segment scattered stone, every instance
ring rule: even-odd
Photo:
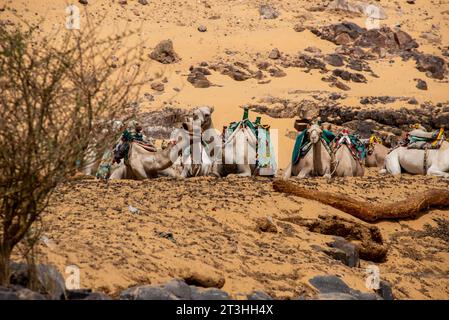
[[[263,4],[265,5],[260,5],[259,9],[259,13],[263,19],[276,19],[280,15],[278,11],[276,9],[269,5]]]
[[[375,292],[385,300],[394,300],[393,292],[392,291],[391,284],[388,282],[384,280],[381,280],[379,284],[379,289]]]
[[[278,232],[277,228],[271,217],[261,217],[263,218],[258,218],[256,221],[257,230],[259,230],[263,232],[267,232],[276,233]]]
[[[277,67],[272,68],[268,69],[268,71],[272,77],[277,77],[277,78],[281,77],[285,77],[286,75],[286,73],[284,71]]]
[[[309,70],[312,69],[319,69],[325,71],[326,71],[326,64],[318,58],[312,57],[306,54],[299,54],[296,60],[294,61],[293,62],[293,66],[303,68],[305,68]]]
[[[409,4],[415,4],[415,0],[407,0],[406,2]]]
[[[301,24],[296,24],[293,28],[295,32],[302,32],[306,30],[306,28]]]
[[[322,50],[316,47],[308,47],[303,50],[310,53],[311,53],[316,56],[320,56],[322,51],[320,51]]]
[[[211,82],[207,79],[206,75],[210,75],[211,74],[209,70],[203,67],[192,67],[194,66],[190,67],[190,73],[187,78],[187,81],[191,83],[194,87],[199,88],[207,88],[211,86]]]
[[[406,102],[409,104],[414,105],[418,105],[419,103],[415,98],[411,98]]]
[[[56,268],[50,265],[38,264],[36,268],[38,291],[39,293],[44,295],[53,300],[58,300],[65,299],[65,282],[63,277]],[[12,262],[10,268],[11,273],[10,282],[13,285],[24,287],[24,288],[29,286],[28,270],[28,266],[24,263],[18,263]]]
[[[420,54],[415,56],[417,69],[422,72],[425,72],[427,76],[433,78],[443,80],[447,72],[445,60],[441,58],[433,55],[427,54]]]
[[[324,61],[331,65],[335,67],[339,67],[344,66],[344,60],[342,56],[338,54],[329,54],[324,57]]]
[[[178,56],[175,52],[173,46],[173,44],[171,40],[164,40],[160,42],[150,54],[150,58],[164,64],[170,64],[179,61],[179,57]]]
[[[138,0],[138,3],[142,5],[148,5],[149,4],[147,0]]]
[[[324,294],[329,293],[336,293],[351,294],[351,290],[349,286],[342,280],[338,277],[333,275],[325,275],[323,276],[316,276],[310,279],[309,283],[313,285],[319,292]]]
[[[130,288],[124,291],[120,295],[120,299],[123,300],[177,300],[178,298],[170,292],[166,290],[162,287],[158,287],[147,285],[145,286],[138,286]]]
[[[144,96],[147,100],[151,102],[154,101],[154,96],[148,93],[145,93]]]
[[[161,92],[165,90],[165,87],[163,83],[161,82],[153,82],[151,85],[151,87],[153,90]]]
[[[85,5],[89,4],[88,3],[88,0],[79,0],[79,3]]]
[[[117,2],[121,5],[126,5],[127,4],[127,0],[120,0]]]
[[[269,58],[275,60],[275,59],[279,59],[281,56],[280,52],[277,48],[273,48],[275,49],[272,49],[268,57]]]
[[[229,294],[221,290],[215,288],[204,290],[199,290],[195,287],[192,287],[191,291],[191,299],[194,300],[230,300],[230,298]]]
[[[333,242],[327,244],[332,250],[324,250],[325,253],[331,256],[335,259],[340,261],[346,265],[350,267],[359,267],[360,264],[359,259],[359,251],[357,246],[347,241],[343,238],[339,237],[335,237]]]
[[[250,300],[273,300],[273,298],[267,294],[261,291],[253,291],[253,292],[247,295],[247,299]]]
[[[421,79],[415,79],[417,82],[416,87],[421,90],[428,90],[428,87],[426,81],[425,81]]]
[[[205,288],[219,288],[219,289],[223,287],[225,283],[225,279],[222,274],[215,269],[209,266],[204,264],[200,264],[199,266],[191,267],[187,269],[182,270],[181,275],[182,279],[187,283],[185,284],[197,286]]]
[[[201,32],[206,32],[207,31],[207,27],[203,25],[201,25],[198,27],[198,31]]]
[[[333,82],[332,85],[333,86],[344,91],[349,91],[351,88],[347,85],[342,82],[337,80],[338,81]]]

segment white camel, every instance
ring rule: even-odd
[[[430,149],[426,150],[418,149],[409,149],[406,147],[399,147],[393,150],[386,156],[384,169],[379,172],[384,173],[389,173],[395,175],[400,175],[403,171],[412,174],[420,174],[438,176],[449,178],[449,142],[445,141],[441,144],[440,149]]]
[[[305,156],[301,158],[296,164],[290,163],[286,169],[284,174],[283,179],[288,179],[293,176],[296,176],[301,179],[312,176],[324,176],[330,179],[331,175],[331,155],[330,153],[324,144],[323,139],[321,138],[323,130],[318,124],[314,124],[308,126],[306,135],[307,134],[312,145],[310,149]]]

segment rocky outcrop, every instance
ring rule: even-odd
[[[170,64],[179,61],[179,57],[178,56],[174,50],[173,46],[173,42],[169,39],[168,40],[164,40],[159,43],[150,54],[150,58],[159,62],[163,64]]]

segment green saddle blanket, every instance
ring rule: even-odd
[[[311,147],[311,143],[308,135],[307,134],[307,129],[304,129],[296,138],[294,147],[292,155],[292,165],[297,164],[301,158],[305,156],[309,151]],[[328,146],[335,139],[335,135],[331,131],[323,130],[321,137]]]

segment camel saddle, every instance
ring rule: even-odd
[[[444,128],[433,132],[429,132],[419,129],[417,129],[410,132],[408,136],[408,144],[406,145],[408,149],[439,149],[442,143],[445,139],[444,132]]]

